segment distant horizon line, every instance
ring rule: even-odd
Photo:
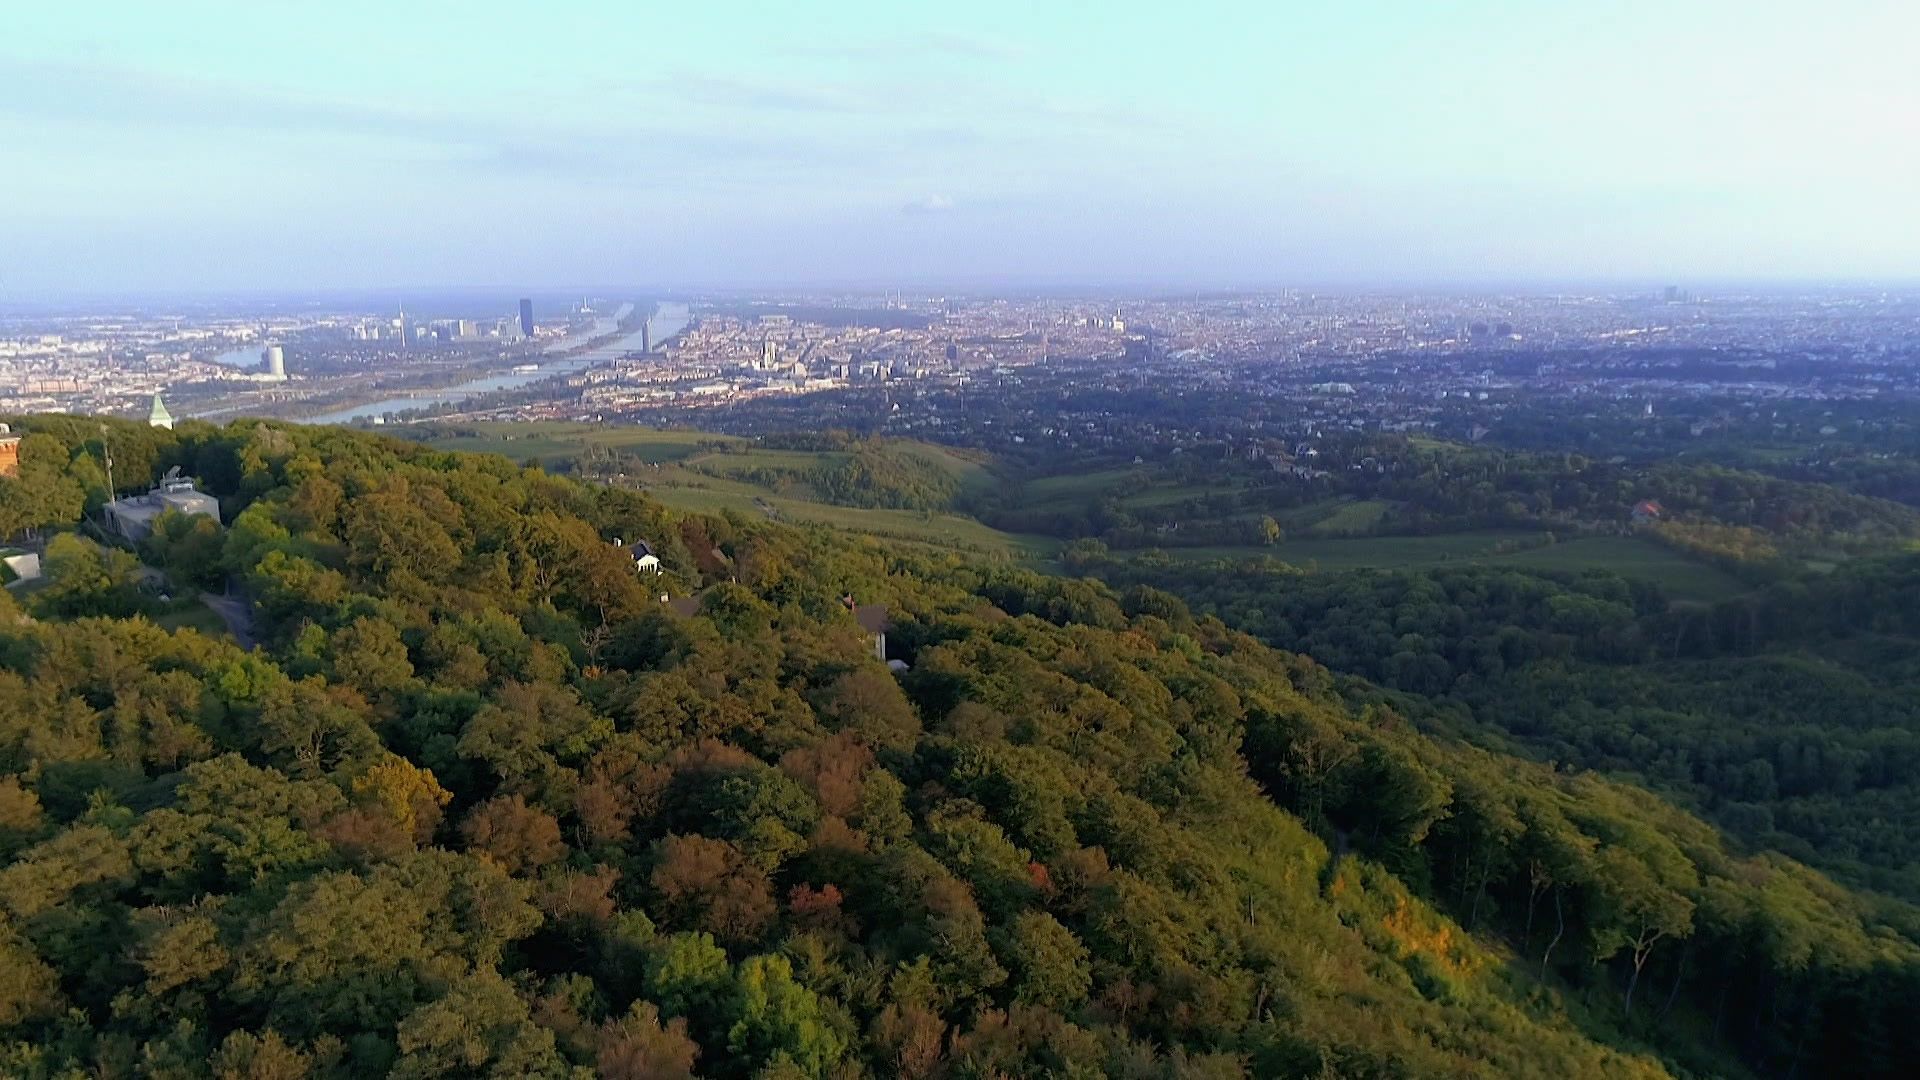
[[[396,306],[409,297],[467,297],[698,300],[796,299],[812,296],[929,299],[1129,299],[1147,301],[1274,296],[1293,292],[1330,296],[1403,296],[1410,295],[1547,297],[1569,295],[1635,295],[1675,288],[1692,295],[1715,291],[1775,294],[1798,292],[1920,292],[1920,275],[1906,278],[1834,277],[1608,277],[1555,279],[1431,278],[1334,279],[1288,283],[1182,284],[960,280],[769,282],[764,283],[496,285],[464,284],[346,285],[280,287],[63,290],[0,292],[0,313],[52,313],[49,307],[86,304],[201,305],[225,301],[270,302],[293,305],[328,300],[392,297]]]

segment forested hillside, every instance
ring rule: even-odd
[[[1115,548],[1262,544],[1264,516],[1296,533],[1301,525],[1328,535],[1434,535],[1466,530],[1515,529],[1619,533],[1639,524],[1674,546],[1732,563],[1766,562],[1784,553],[1884,550],[1920,539],[1920,512],[1902,503],[1852,492],[1841,486],[1786,479],[1755,471],[1669,458],[1656,463],[1598,460],[1579,453],[1508,450],[1396,434],[1344,433],[1291,447],[1217,442],[1181,448],[1179,455],[1122,468],[1098,467],[1071,457],[1029,462],[1039,478],[979,497],[981,516],[998,527],[1072,539],[1095,538]],[[1369,511],[1331,522],[1315,509],[1342,505]],[[1645,505],[1655,509],[1650,519],[1638,520]]]
[[[120,553],[70,534],[106,495],[97,421],[28,419],[20,480],[0,480],[0,531],[62,531],[50,583],[0,594],[0,1070],[24,1076],[1423,1076],[1902,1075],[1920,1047],[1920,911],[1838,885],[1789,857],[1738,852],[1712,826],[1635,786],[1486,749],[1303,657],[1275,650],[1157,588],[1068,580],[811,529],[672,512],[636,493],[561,480],[496,457],[446,453],[332,429],[184,424],[177,433],[112,425],[114,476],[135,491],[175,464],[223,501],[219,534],[171,521],[137,556],[177,581],[230,578],[254,607],[254,652],[212,633],[156,625],[167,604]],[[889,605],[888,669],[842,600]],[[642,578],[615,539],[648,541],[669,572]],[[691,615],[660,601],[696,595]]]
[[[1434,700],[1457,730],[1494,734],[1547,759],[1636,779],[1701,811],[1754,846],[1777,849],[1858,882],[1920,900],[1920,718],[1920,557],[1897,556],[1849,563],[1828,574],[1811,572],[1714,606],[1670,604],[1659,588],[1599,571],[1556,575],[1481,568],[1309,575],[1275,562],[1173,564],[1165,561],[1098,558],[1077,565],[1121,585],[1148,582],[1169,589],[1270,643],[1305,652],[1335,669]]]
[[[948,508],[969,482],[980,480],[981,468],[947,450],[927,444],[902,440],[856,437],[844,432],[832,431],[812,434],[766,436],[756,443],[768,451],[798,451],[811,456],[793,460],[758,460],[755,450],[728,444],[740,460],[732,463],[719,454],[703,463],[703,471],[753,482],[777,491],[798,490],[830,504],[868,508],[931,510]]]

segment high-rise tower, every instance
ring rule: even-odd
[[[519,302],[519,317],[522,336],[531,339],[534,330],[532,302],[530,298],[521,298]]]

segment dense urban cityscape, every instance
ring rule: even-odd
[[[1689,292],[1670,287],[1638,295],[1268,295],[1080,300],[875,296],[809,296],[673,301],[581,300],[534,318],[532,301],[500,317],[343,311],[267,315],[142,313],[11,317],[0,323],[0,412],[61,411],[146,416],[157,394],[176,418],[250,414],[361,423],[438,419],[634,422],[744,432],[827,425],[993,447],[1055,442],[1078,447],[1141,438],[1140,423],[1207,426],[1203,436],[1310,433],[1312,429],[1435,430],[1479,441],[1513,408],[1547,399],[1604,414],[1687,415],[1696,435],[1779,401],[1901,402],[1920,392],[1920,295],[1882,292]],[[1113,402],[1137,394],[1215,403],[1150,421]]]

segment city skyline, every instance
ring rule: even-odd
[[[593,281],[676,287],[1229,288],[1450,284],[1911,281],[1920,235],[1920,84],[1901,53],[1920,25],[1910,6],[1884,2],[1523,5],[1482,0],[1439,12],[1398,5],[1204,4],[1173,20],[1154,8],[980,5],[958,18],[850,3],[808,13],[754,6],[648,15],[592,4],[529,19],[515,4],[438,8],[343,4],[313,15],[224,3],[22,11],[0,52],[0,132],[18,165],[0,178],[0,196],[25,211],[0,220],[0,297],[465,286],[519,290]]]

